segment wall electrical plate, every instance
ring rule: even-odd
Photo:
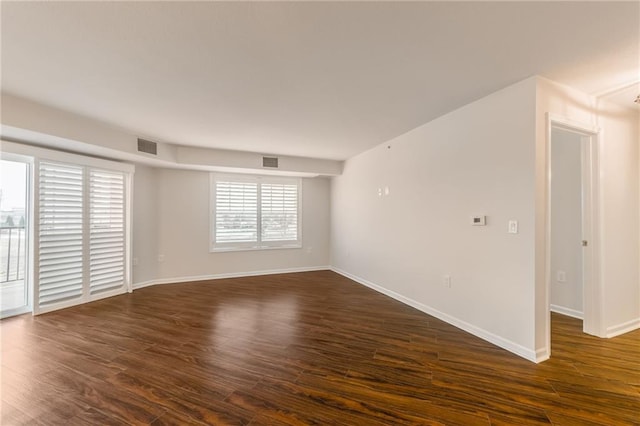
[[[471,219],[471,225],[476,226],[485,226],[486,224],[486,216],[484,215],[480,215],[482,216],[472,216]]]

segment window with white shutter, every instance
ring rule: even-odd
[[[249,250],[275,248],[301,247],[300,204],[301,180],[294,178],[277,178],[265,176],[233,175],[212,174],[211,185],[212,214],[211,219],[211,251],[238,250]]]
[[[215,207],[215,240],[216,244],[254,243],[258,241],[258,187],[256,183],[250,182],[236,182],[229,180],[220,180],[215,183],[216,202]]]
[[[38,246],[39,268],[38,274],[39,288],[38,302],[41,306],[83,297],[83,223],[83,199],[84,169],[77,166],[41,162],[39,169],[39,242]]]
[[[125,183],[124,173],[99,170],[89,170],[90,211],[89,262],[90,275],[89,279],[90,293],[94,294],[124,286],[125,274]]]
[[[298,225],[297,227],[298,215],[298,184],[274,183],[263,183],[261,186],[261,233],[263,242],[274,241],[297,241]]]

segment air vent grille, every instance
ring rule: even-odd
[[[278,168],[278,158],[276,157],[265,157],[267,156],[263,157],[263,167],[268,168]]]
[[[138,151],[154,155],[157,155],[157,143],[147,140],[138,138]]]

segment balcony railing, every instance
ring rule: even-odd
[[[0,227],[0,283],[22,280],[24,279],[26,246],[26,233],[24,227]]]

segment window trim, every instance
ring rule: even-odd
[[[209,251],[213,253],[244,251],[252,251],[282,249],[299,249],[303,247],[302,224],[302,211],[303,183],[301,178],[251,174],[241,174],[210,172],[209,205],[210,205],[209,214],[209,220],[210,224],[209,237]],[[230,180],[235,182],[256,183],[258,187],[257,198],[257,234],[258,240],[254,242],[216,243],[215,239],[216,235],[216,183],[222,180]],[[262,242],[262,216],[261,199],[262,189],[261,185],[266,183],[277,184],[295,184],[297,187],[297,240]]]

